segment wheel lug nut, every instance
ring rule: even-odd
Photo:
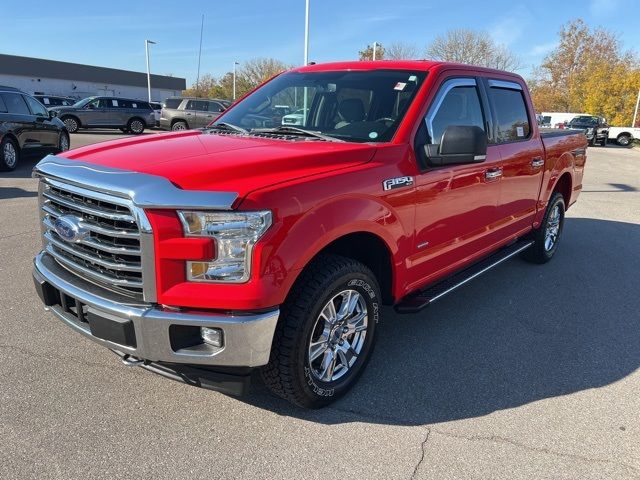
[[[341,347],[344,343],[344,340],[341,339],[339,342],[339,344]]]

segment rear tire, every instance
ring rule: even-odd
[[[300,276],[281,308],[281,316],[275,333],[269,362],[261,371],[265,385],[275,394],[299,406],[306,408],[321,408],[341,397],[354,385],[369,360],[375,341],[375,329],[378,319],[381,302],[379,286],[372,272],[363,264],[355,260],[336,255],[322,255],[313,261]]]
[[[142,134],[144,132],[145,126],[145,122],[141,119],[137,118],[133,118],[131,119],[130,119],[127,125],[127,130],[136,135]]]
[[[617,143],[621,146],[625,146],[623,147],[629,146],[631,142],[631,138],[630,135],[626,134],[620,134],[617,138]]]
[[[15,169],[19,162],[20,158],[20,150],[16,142],[12,138],[5,137],[0,144],[0,171],[11,171]]]
[[[546,210],[541,226],[533,232],[534,245],[523,252],[522,257],[529,262],[541,264],[548,263],[557,251],[564,223],[565,211],[565,205],[563,197],[559,192],[553,193]]]
[[[65,125],[66,128],[69,133],[75,133],[79,130],[80,126],[80,123],[78,119],[74,117],[68,116],[61,119]]]
[[[188,126],[186,122],[181,120],[177,121],[172,124],[171,129],[173,131],[177,131],[188,130]]]

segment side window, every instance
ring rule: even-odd
[[[132,103],[131,101],[127,100],[118,100],[118,107],[116,108],[123,108],[121,109],[128,108],[133,108]]]
[[[2,98],[0,95],[0,113],[7,113],[7,111],[8,111],[3,99]]]
[[[43,117],[47,117],[49,116],[46,109],[40,102],[33,98],[28,95],[23,96],[27,103],[32,113],[37,116]]]
[[[224,110],[220,104],[216,102],[209,102],[209,111],[214,112],[220,112]]]
[[[101,99],[99,103],[99,108],[119,108],[121,107],[120,103],[121,101],[117,99]]]
[[[26,103],[21,94],[13,93],[4,93],[0,95],[2,99],[3,99],[9,113],[19,114],[24,115],[31,115]]]
[[[490,87],[490,94],[497,118],[497,142],[504,143],[522,140],[529,138],[531,130],[525,102],[522,90],[494,87]]]
[[[441,91],[446,93],[442,96],[436,96],[433,107],[437,110],[428,113],[426,120],[429,137],[431,144],[440,144],[442,136],[448,126],[478,126],[485,131],[485,125],[483,113],[477,88],[473,79],[461,79],[461,82],[447,81],[443,86]],[[464,83],[459,86],[455,83]]]

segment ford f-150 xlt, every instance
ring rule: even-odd
[[[343,395],[354,383],[370,358],[383,305],[393,305],[398,313],[415,312],[517,253],[536,264],[550,261],[558,247],[566,211],[581,191],[587,141],[581,131],[539,131],[525,81],[517,75],[478,67],[427,61],[342,62],[301,67],[278,75],[237,102],[205,129],[145,136],[97,144],[46,157],[33,170],[38,179],[43,249],[35,258],[34,278],[37,292],[47,308],[72,329],[117,353],[125,364],[139,366],[188,383],[239,395],[248,388],[251,371],[259,367],[266,385],[275,393],[300,406],[318,408]],[[281,104],[304,114],[295,127],[282,124]]]

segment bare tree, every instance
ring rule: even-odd
[[[421,58],[420,51],[416,45],[401,42],[397,42],[389,45],[385,50],[385,59],[394,60],[403,60],[416,59]]]
[[[521,66],[518,57],[506,47],[495,42],[487,33],[466,29],[453,29],[443,35],[436,37],[427,49],[427,56],[436,60],[450,61],[511,71],[518,70]]]

